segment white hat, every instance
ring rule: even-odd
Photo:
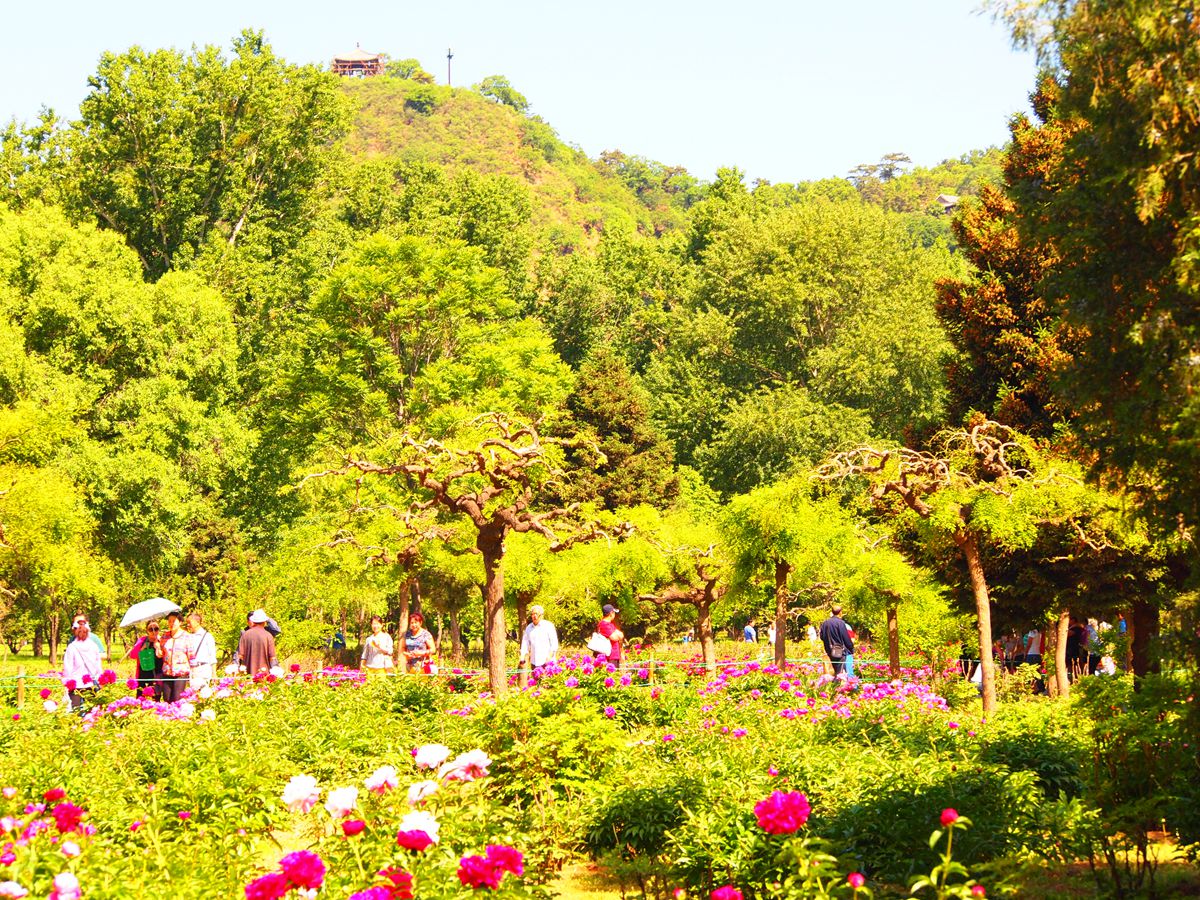
[[[249,615],[249,621],[254,624],[262,624],[268,622],[268,617],[266,613],[263,609],[256,609]]]

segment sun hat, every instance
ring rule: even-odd
[[[263,624],[268,621],[268,617],[266,613],[263,609],[256,609],[249,615],[249,621],[254,624]]]

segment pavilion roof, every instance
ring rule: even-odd
[[[353,50],[342,54],[338,54],[333,57],[334,61],[351,62],[362,62],[376,60],[382,55],[363,50],[361,47],[357,47]]]

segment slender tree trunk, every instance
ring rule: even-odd
[[[507,688],[506,665],[506,637],[503,576],[504,530],[502,526],[490,527],[480,531],[477,538],[477,547],[483,556],[485,572],[485,581],[483,589],[485,646],[488,654],[487,665],[490,689],[495,696],[503,695]]]
[[[1140,689],[1140,679],[1151,673],[1157,674],[1159,667],[1157,663],[1152,664],[1149,655],[1150,641],[1157,634],[1159,621],[1159,610],[1155,605],[1140,598],[1133,601],[1128,627],[1131,633],[1130,642],[1130,651],[1133,672],[1135,676],[1135,689]]]
[[[995,671],[992,652],[992,633],[990,611],[990,598],[976,536],[964,527],[956,529],[954,539],[965,559],[976,605],[980,655],[982,707],[984,715],[991,715],[996,707]]]
[[[452,658],[456,661],[462,661],[464,657],[464,649],[457,607],[451,605],[449,612]]]
[[[776,665],[782,667],[786,662],[787,593],[787,581],[792,567],[787,561],[780,559],[775,559],[775,625],[776,631],[774,652]]]
[[[58,650],[61,625],[61,621],[56,611],[49,616],[48,627],[49,664],[53,667],[58,665]]]
[[[42,656],[43,645],[45,634],[44,628],[40,625],[35,627],[33,638],[33,654],[35,658]]]
[[[534,593],[530,591],[519,591],[516,598],[517,630],[518,635],[523,634],[525,628],[528,623],[527,613],[529,602],[533,597]]]
[[[898,616],[897,606],[892,605],[887,608],[887,627],[889,662],[892,678],[898,678],[900,674],[900,662]]]
[[[1061,698],[1067,698],[1070,692],[1069,675],[1069,662],[1067,658],[1067,647],[1070,624],[1070,613],[1068,609],[1062,609],[1059,614],[1056,631],[1055,662],[1055,681],[1057,685],[1057,695]]]
[[[697,614],[697,629],[702,650],[702,654],[705,666],[710,674],[715,672],[716,662],[715,642],[711,612],[712,600],[703,600],[696,604]]]
[[[397,593],[396,632],[397,636],[395,662],[398,671],[402,673],[408,671],[407,660],[404,654],[404,637],[407,633],[410,612],[411,578],[407,578],[402,583]]]

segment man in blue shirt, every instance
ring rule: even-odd
[[[757,634],[753,619],[750,619],[745,626],[743,632],[743,638],[744,642],[757,643]]]

